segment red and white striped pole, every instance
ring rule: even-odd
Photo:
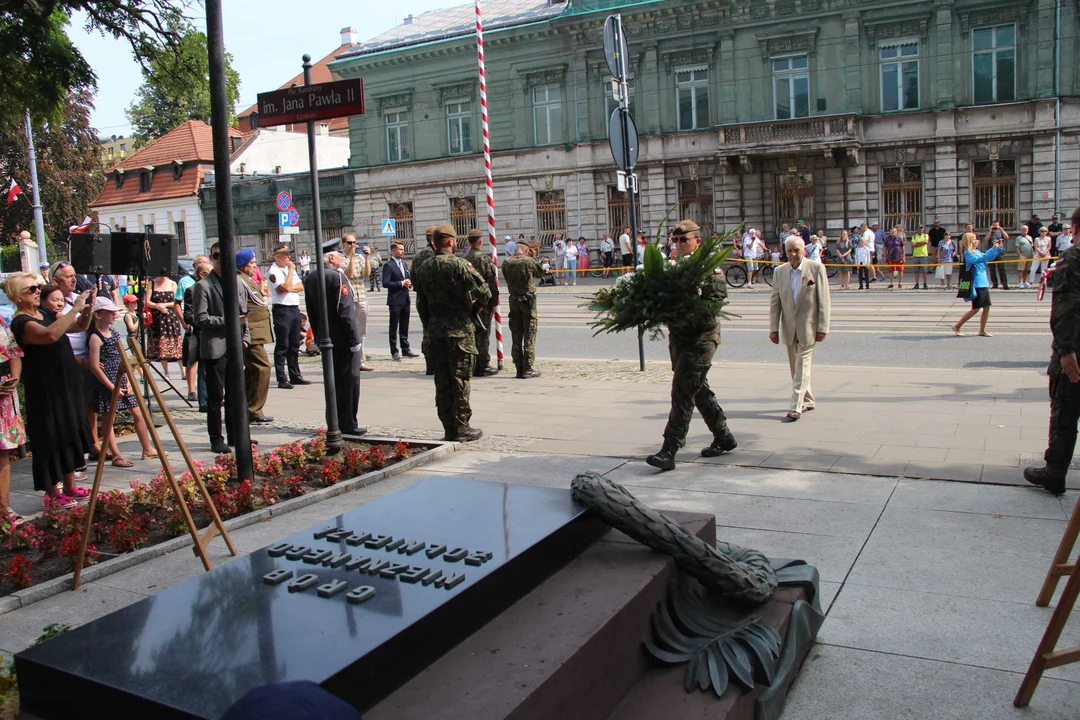
[[[476,39],[478,58],[481,114],[485,171],[488,226],[488,231],[493,263],[498,267],[498,251],[494,210],[494,199],[486,87],[486,78],[483,43],[483,28],[481,4],[480,0],[475,0],[476,26]],[[504,358],[502,326],[500,303],[497,299],[493,315],[497,345],[497,368],[502,371]],[[498,286],[498,273],[495,280]]]

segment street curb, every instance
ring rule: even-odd
[[[225,521],[226,530],[232,531],[313,505],[336,496],[371,485],[457,451],[459,443],[453,442],[417,440],[434,447],[388,467],[370,472],[274,505]],[[80,586],[186,547],[193,547],[192,537],[187,534],[149,547],[141,549],[82,569]],[[0,598],[0,616],[71,589],[73,573],[69,573]],[[404,438],[372,437],[364,440],[395,442]]]

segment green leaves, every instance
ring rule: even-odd
[[[675,324],[685,327],[707,327],[713,325],[717,317],[730,318],[722,309],[726,301],[726,285],[723,276],[716,273],[731,252],[731,248],[722,248],[724,241],[741,231],[741,225],[718,238],[702,240],[698,249],[689,257],[673,262],[665,258],[657,244],[645,247],[643,269],[630,275],[620,277],[612,287],[598,290],[584,306],[596,314],[596,319],[590,324],[595,330],[594,335],[640,328],[656,332],[663,326]],[[723,291],[716,292],[717,283]]]
[[[712,689],[719,698],[724,694],[732,681],[745,692],[752,690],[755,684],[771,685],[782,642],[779,633],[756,618],[739,621],[722,620],[707,606],[701,594],[683,577],[669,584],[667,599],[661,602],[651,619],[655,642],[645,642],[646,650],[660,663],[666,665],[687,664],[684,685],[687,692]]]

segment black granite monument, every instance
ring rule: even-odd
[[[217,718],[247,691],[262,684],[311,679],[364,712],[566,564],[608,529],[602,522],[585,515],[566,490],[432,476],[412,486],[355,509],[16,655],[23,711],[46,720],[75,717],[94,707],[115,717]]]

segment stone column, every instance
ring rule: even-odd
[[[661,107],[673,103],[673,97],[669,100],[662,94],[665,84],[661,79],[662,66],[658,61],[657,43],[653,42],[646,45],[644,49],[644,57],[639,71],[635,77],[636,87],[634,101],[635,119],[640,134],[661,132]]]
[[[722,31],[719,36],[719,80],[720,96],[718,105],[719,111],[719,124],[727,124],[736,122],[736,91],[734,53],[734,31]]]
[[[1017,213],[1018,220],[1028,218],[1035,212],[1042,218],[1051,218],[1057,206],[1054,196],[1055,161],[1055,139],[1053,135],[1039,135],[1032,138],[1031,165],[1031,181],[1026,188],[1020,183]]]
[[[953,13],[952,0],[935,0],[935,8],[930,36],[934,45],[932,50],[934,66],[931,77],[935,89],[930,95],[936,107],[946,108],[955,106],[954,96],[963,83],[956,83],[954,77],[960,76],[961,60],[961,52],[964,46],[953,22]],[[961,98],[970,96],[970,89],[959,94]],[[942,217],[943,224],[946,219]]]
[[[935,146],[935,158],[934,187],[932,194],[927,192],[927,216],[931,215],[940,219],[943,226],[955,232],[962,228],[962,223],[967,221],[966,216],[962,221],[959,215],[958,178],[958,167],[957,148],[954,141],[942,141]]]
[[[862,73],[861,54],[864,49],[864,42],[865,34],[861,30],[858,12],[846,12],[844,16],[844,32],[846,52],[843,84],[844,88],[842,112],[862,112],[864,108],[862,93]]]

